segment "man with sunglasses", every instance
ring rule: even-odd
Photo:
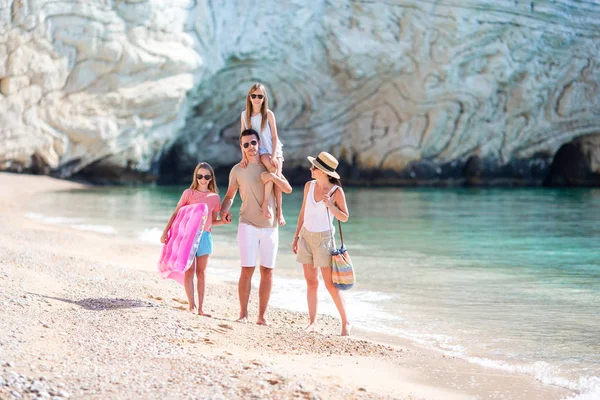
[[[263,201],[265,181],[270,180],[281,189],[283,193],[291,194],[292,188],[285,178],[268,172],[262,163],[258,151],[260,142],[259,135],[255,130],[247,129],[240,134],[240,147],[249,163],[244,169],[238,162],[231,170],[229,180],[229,186],[221,206],[221,217],[230,222],[232,217],[229,211],[238,189],[240,193],[241,203],[237,239],[241,262],[241,272],[238,284],[238,290],[240,305],[240,316],[237,322],[248,322],[248,305],[251,289],[251,281],[256,265],[256,261],[259,256],[260,269],[259,306],[257,324],[269,326],[265,314],[271,293],[272,281],[272,271],[275,265],[278,246],[278,222],[275,217],[275,197],[271,191],[268,203],[271,217],[267,218],[263,215],[261,206]]]

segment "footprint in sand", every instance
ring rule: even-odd
[[[153,296],[152,294],[148,294],[147,297],[147,298],[157,300],[157,301],[161,301],[163,300],[162,297],[158,296]]]
[[[179,303],[184,305],[188,305],[188,301],[183,299],[172,298],[172,300]]]
[[[230,325],[223,323],[224,324],[219,324],[218,326],[225,329],[233,330],[233,327]]]

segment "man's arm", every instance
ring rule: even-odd
[[[230,182],[227,192],[222,202],[220,211],[221,219],[227,219],[229,216],[229,222],[231,221],[230,216],[230,209],[236,194],[238,190],[238,184]]]
[[[283,193],[290,194],[292,191],[292,187],[284,176],[279,177],[279,176],[273,173],[265,172],[262,173],[264,174],[268,174],[269,176],[268,180],[271,180],[275,185],[281,189]],[[266,183],[265,179],[262,181]]]

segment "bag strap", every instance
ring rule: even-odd
[[[337,219],[339,230],[342,248],[344,246],[343,235],[340,221],[338,220]],[[328,194],[332,194],[339,188],[336,184]],[[334,244],[333,241],[333,233],[331,227],[331,223],[330,226],[330,230],[332,246],[332,248]],[[329,209],[326,206],[326,208],[328,219],[329,222],[330,216]],[[314,198],[314,193],[313,196]]]

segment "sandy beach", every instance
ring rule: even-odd
[[[319,318],[324,333],[305,334],[307,315],[271,307],[267,313],[272,327],[235,323],[238,313],[237,287],[218,281],[211,276],[211,265],[230,261],[216,258],[209,263],[205,308],[214,318],[201,317],[188,313],[183,288],[173,281],[161,279],[156,270],[160,247],[112,235],[81,231],[62,226],[41,223],[26,217],[28,204],[52,190],[85,188],[79,184],[45,177],[0,173],[0,365],[0,398],[215,399],[389,399],[562,399],[575,394],[561,388],[545,385],[530,377],[482,367],[401,341],[390,344],[374,335],[354,330],[350,338],[340,337],[338,319],[326,316]],[[251,321],[256,320],[257,294],[254,288],[250,304]]]

